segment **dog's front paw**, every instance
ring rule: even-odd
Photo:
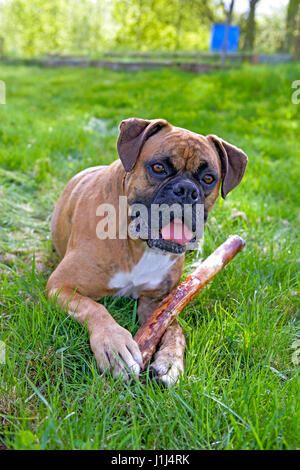
[[[150,370],[156,379],[165,385],[169,386],[171,385],[175,385],[178,380],[180,375],[183,375],[184,371],[184,367],[183,358],[173,356],[168,353],[163,351],[159,351],[156,355],[155,361],[150,365]]]
[[[107,372],[109,369],[114,377],[122,376],[125,380],[129,380],[130,376],[134,375],[138,377],[142,363],[142,357],[138,345],[133,339],[131,334],[125,329],[116,324],[102,329],[96,332],[92,332],[90,339],[91,348],[95,356],[99,368],[101,372]]]

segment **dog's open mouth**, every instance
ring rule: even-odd
[[[190,229],[184,224],[182,220],[176,218],[166,225],[160,229],[159,234],[159,238],[153,239],[148,239],[147,242],[148,246],[152,248],[153,247],[166,251],[179,254],[184,253],[188,244],[188,243],[196,241],[196,237]]]
[[[188,244],[196,242],[197,237],[183,220],[179,218],[171,218],[170,222],[159,229],[155,229],[152,231],[147,222],[140,218],[140,213],[136,214],[131,216],[131,220],[136,222],[135,227],[135,237],[139,238],[147,243],[150,248],[155,248],[172,253],[181,254],[185,252]]]

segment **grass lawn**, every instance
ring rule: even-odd
[[[172,70],[145,71],[134,74],[97,69],[41,69],[33,67],[0,66],[0,79],[7,83],[7,104],[0,107],[0,338],[6,345],[6,364],[0,364],[0,446],[17,449],[299,449],[299,372],[291,354],[296,353],[298,285],[296,268],[299,213],[300,106],[291,103],[291,83],[300,77],[299,65],[255,66],[200,75]],[[145,372],[141,381],[129,385],[99,374],[90,349],[86,330],[45,298],[45,283],[57,260],[52,253],[49,224],[52,209],[64,185],[73,174],[86,167],[110,162],[117,158],[116,148],[117,126],[122,119],[133,116],[152,118],[162,117],[174,124],[203,134],[214,133],[244,149],[250,158],[244,181],[224,201],[220,199],[210,216],[206,230],[202,257],[206,256],[231,234],[238,234],[247,240],[247,247],[182,314],[180,321],[187,337],[186,375],[175,388],[165,389],[150,381]],[[119,323],[135,334],[138,326],[135,316],[136,302],[131,299],[108,299],[103,300]],[[187,257],[185,274],[189,271],[195,255]]]

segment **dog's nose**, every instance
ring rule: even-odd
[[[175,183],[173,187],[173,192],[179,202],[187,204],[194,204],[198,202],[200,198],[200,194],[199,190],[195,184],[191,181],[181,181],[176,183]]]

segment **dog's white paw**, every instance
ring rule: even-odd
[[[159,352],[156,357],[155,361],[151,364],[150,369],[154,375],[156,379],[162,383],[167,386],[171,386],[176,384],[179,378],[184,372],[184,368],[183,359],[176,357],[172,357],[168,354],[164,354],[163,352]]]

